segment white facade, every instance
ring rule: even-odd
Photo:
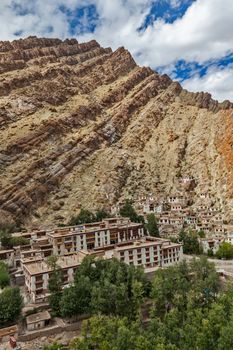
[[[142,266],[146,268],[161,267],[165,267],[170,266],[182,260],[183,258],[183,252],[182,245],[178,244],[173,244],[169,242],[171,241],[160,239],[154,239],[150,238],[144,239],[125,246],[120,246],[116,248],[114,252],[114,256],[120,260],[130,265],[131,264],[135,266]]]

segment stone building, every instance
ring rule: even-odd
[[[26,319],[27,330],[30,331],[32,331],[45,328],[47,326],[48,326],[51,320],[51,316],[49,312],[48,311],[45,311],[41,312],[27,316]]]

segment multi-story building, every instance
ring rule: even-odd
[[[158,238],[146,237],[137,241],[119,245],[119,246],[114,249],[113,255],[119,260],[132,265],[138,266],[142,266],[148,269],[158,267],[166,267],[174,264],[182,260],[183,256],[183,250],[181,244],[174,244],[167,240]]]
[[[91,250],[95,248],[101,247],[126,241],[136,240],[137,239],[144,236],[144,229],[142,224],[138,223],[132,223],[128,218],[114,218],[110,219],[105,219],[101,222],[70,227],[59,228],[50,232],[47,232],[48,241],[53,247],[53,254],[60,255],[64,255],[76,252],[80,250]]]
[[[48,291],[48,287],[49,279],[53,271],[51,266],[45,260],[35,261],[31,261],[28,259],[22,262],[22,266],[25,278],[25,283],[29,299],[34,303],[38,302],[42,302],[46,300],[49,294]],[[78,253],[67,256],[59,257],[57,261],[57,265],[60,269],[62,273],[62,282],[63,286],[73,282],[75,272],[77,268],[81,263],[85,256],[89,253],[83,251]]]
[[[170,205],[175,204],[181,204],[182,206],[186,206],[188,201],[187,199],[188,198],[182,195],[178,194],[176,195],[174,195],[168,196],[167,201]]]
[[[206,254],[210,251],[212,251],[213,254],[216,254],[221,244],[225,240],[221,237],[215,237],[211,238],[203,238],[199,240],[200,243],[202,247],[204,253]]]
[[[227,242],[231,244],[233,244],[233,232],[229,232],[227,233],[226,242]]]

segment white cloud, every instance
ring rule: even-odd
[[[187,61],[193,61],[204,62],[208,60],[220,58],[228,52],[233,49],[233,37],[231,33],[233,32],[233,11],[232,0],[198,0],[189,7],[184,16],[173,23],[167,23],[161,19],[156,21],[143,32],[138,32],[137,28],[142,25],[149,11],[152,1],[129,0],[124,2],[117,0],[108,1],[102,0],[95,0],[100,19],[99,23],[95,31],[94,37],[104,45],[116,47],[123,45],[127,47],[136,57],[140,54],[140,63],[154,67],[169,64],[181,58]],[[85,39],[94,36],[89,34],[82,37]]]
[[[210,68],[207,72],[207,74],[202,77],[197,75],[185,81],[184,81],[183,85],[187,90],[195,92],[202,91],[209,92],[211,91],[213,98],[218,99],[216,100],[222,101],[226,99],[233,101],[233,65],[223,69],[216,67]]]
[[[15,32],[22,31],[23,36],[33,35],[58,37],[63,38],[70,36],[69,27],[70,15],[61,11],[59,8],[62,4],[72,11],[84,5],[95,5],[99,16],[94,33],[87,33],[80,36],[80,27],[76,31],[79,41],[84,41],[95,38],[102,46],[110,46],[114,49],[120,46],[125,46],[134,56],[137,62],[142,65],[148,65],[154,68],[161,66],[165,66],[166,71],[172,71],[172,67],[177,60],[183,59],[188,62],[196,61],[200,63],[218,59],[233,51],[233,11],[232,0],[195,0],[183,16],[172,23],[167,23],[163,20],[159,19],[142,31],[137,30],[143,25],[154,1],[169,1],[174,9],[181,4],[182,0],[13,0],[0,0],[0,19],[1,27],[0,40],[15,39]],[[223,87],[219,87],[224,80],[218,78],[218,91],[209,83],[209,92],[214,92],[215,96],[223,95],[227,98],[231,98],[231,94]],[[30,9],[31,13],[22,16],[16,9],[15,4],[20,5],[22,9]],[[185,83],[191,86],[191,82],[198,84],[199,80],[203,87],[205,81],[196,77]],[[221,75],[231,75],[232,70],[228,68],[220,71]],[[206,80],[215,72],[206,76]],[[88,18],[84,18],[84,25]]]

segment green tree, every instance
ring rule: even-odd
[[[99,222],[106,218],[109,218],[110,216],[110,214],[106,211],[103,209],[99,210],[95,213],[95,220],[93,221]]]
[[[0,261],[0,288],[3,288],[9,285],[10,283],[10,276],[9,274],[7,265],[3,262]]]
[[[92,286],[90,280],[88,276],[80,276],[78,280],[75,284],[70,287],[65,289],[62,295],[60,304],[61,314],[64,317],[71,317],[79,315],[86,314],[90,312],[90,308],[91,294]]]
[[[143,216],[137,215],[137,214],[130,201],[128,200],[127,199],[125,203],[120,209],[120,215],[124,217],[128,217],[132,222],[140,222],[144,223],[144,219]]]
[[[0,239],[2,247],[7,248],[7,249],[12,247],[11,238],[11,234],[8,230],[4,229],[0,231]]]
[[[196,232],[191,230],[187,231],[182,230],[179,235],[179,242],[180,240],[183,244],[183,252],[186,254],[199,254],[202,252],[200,247],[198,239],[198,235]]]
[[[159,236],[159,231],[156,218],[154,214],[152,213],[147,215],[147,223],[146,227],[150,235],[155,237],[159,237],[160,235]]]
[[[73,217],[69,223],[71,225],[79,225],[87,223],[91,223],[95,221],[95,215],[90,211],[86,209],[81,208],[80,213],[75,217]]]
[[[115,350],[144,350],[142,349],[152,350],[153,348],[151,342],[146,337],[140,329],[139,325],[134,323],[132,324],[129,323],[126,318],[111,317],[101,316],[95,316],[88,321],[84,323],[82,333],[82,338],[77,338],[72,341],[70,348],[73,350],[87,350],[91,349],[108,350],[114,349]]]
[[[0,295],[0,326],[6,326],[12,324],[17,318],[20,315],[23,303],[22,297],[21,297],[19,288],[17,287],[12,288],[10,287],[5,287]]]
[[[60,268],[57,264],[57,260],[58,260],[57,256],[50,256],[47,261],[48,265],[51,269],[52,270],[51,275],[49,279],[48,288],[50,293],[49,298],[50,307],[51,307],[53,316],[59,316],[60,314],[60,304],[62,296],[62,272]]]
[[[11,249],[15,246],[21,246],[26,245],[30,243],[29,240],[23,237],[12,237],[12,234],[7,230],[4,230],[0,231],[0,239],[2,247],[6,248],[7,249]]]
[[[205,256],[199,259],[193,259],[188,265],[185,261],[175,266],[156,272],[151,291],[151,300],[153,304],[151,310],[151,318],[146,328],[141,323],[139,317],[129,317],[133,311],[137,315],[144,301],[144,282],[138,278],[141,274],[140,270],[135,270],[130,267],[114,262],[110,264],[105,261],[96,261],[95,269],[92,262],[91,267],[98,271],[94,274],[86,262],[83,271],[90,272],[95,290],[94,295],[96,299],[95,312],[102,310],[108,315],[95,316],[84,322],[82,328],[82,336],[73,340],[70,345],[70,349],[75,350],[141,350],[145,349],[150,350],[210,350],[214,349],[221,350],[233,349],[233,338],[231,330],[233,326],[233,290],[230,284],[227,291],[220,289],[219,278],[213,264],[209,263]],[[106,293],[108,289],[107,298],[112,299],[106,301]],[[128,307],[128,312],[121,311]],[[124,315],[125,317],[118,317]]]
[[[198,231],[198,236],[201,238],[205,238],[205,232],[203,230],[199,230],[201,231]]]
[[[140,312],[140,307],[145,296],[149,295],[150,289],[150,283],[146,278],[143,269],[128,265],[115,259],[108,260],[96,259],[93,257],[86,257],[77,270],[73,285],[65,289],[62,294],[60,305],[61,313],[63,317],[74,317],[78,315],[87,313],[126,316],[134,320]]]
[[[216,251],[216,256],[220,259],[232,259],[233,257],[233,245],[227,242],[223,242],[220,246],[217,252]]]

